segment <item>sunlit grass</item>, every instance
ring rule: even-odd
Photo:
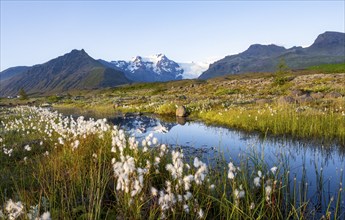
[[[237,107],[230,107],[225,109],[211,110],[198,113],[197,116],[207,122],[242,129],[248,131],[257,131],[265,133],[268,132],[277,135],[288,135],[299,138],[321,138],[329,140],[338,140],[344,143],[345,141],[345,117],[344,110],[341,106],[339,109],[331,109],[325,108],[322,112],[306,106],[304,107],[289,105],[283,105],[281,106],[268,106],[264,107],[260,106],[245,107],[241,108]]]

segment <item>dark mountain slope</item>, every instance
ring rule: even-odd
[[[18,91],[21,87],[28,93],[65,92],[63,91],[82,89],[88,89],[104,87],[110,87],[122,84],[129,83],[129,81],[122,72],[112,69],[106,67],[91,57],[83,50],[72,50],[71,52],[42,64],[31,67],[27,71],[1,83],[0,94],[1,96],[8,95],[16,95]]]
[[[287,65],[292,69],[305,68],[309,66],[330,63],[334,63],[345,62],[345,34],[337,32],[325,32],[317,37],[314,43],[309,47],[305,48],[299,47],[295,47],[288,49],[274,45],[260,45],[258,44],[252,45],[245,51],[239,54],[226,57],[210,65],[209,69],[202,73],[199,79],[205,79],[230,74],[237,74],[247,72],[271,72],[276,70],[276,67],[280,59],[284,59]]]
[[[0,81],[8,80],[9,79],[17,75],[19,75],[27,71],[30,67],[24,66],[19,66],[15,67],[12,67],[5,70],[0,73]]]

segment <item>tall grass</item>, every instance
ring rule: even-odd
[[[337,140],[344,144],[345,142],[345,115],[340,106],[340,111],[330,108],[326,108],[322,111],[308,107],[288,105],[275,106],[271,105],[266,107],[258,106],[238,108],[239,107],[205,111],[198,113],[197,116],[209,123],[213,123],[243,129],[249,131],[259,131],[264,133],[267,132],[277,135],[290,135],[299,138],[322,138],[328,140]]]
[[[1,109],[0,144],[0,204],[4,204],[2,211],[2,219],[9,215],[9,199],[23,202],[22,217],[31,210],[30,205],[36,205],[39,213],[50,211],[52,219],[155,219],[159,218],[168,219],[308,219],[320,218],[323,214],[326,218],[343,219],[345,211],[341,203],[343,196],[343,188],[340,184],[338,193],[333,194],[334,200],[326,208],[319,210],[310,204],[307,194],[308,189],[306,176],[298,180],[291,176],[288,161],[282,156],[276,167],[270,167],[262,160],[262,156],[252,152],[245,155],[237,163],[226,161],[220,156],[216,164],[208,165],[196,158],[189,160],[194,155],[185,155],[180,151],[157,143],[157,139],[150,135],[140,142],[126,135],[123,131],[109,125],[102,120],[90,120],[65,118],[60,115],[40,109],[26,107],[9,110]],[[321,170],[318,190],[322,192],[326,187],[323,183]],[[7,152],[12,149],[11,155]]]

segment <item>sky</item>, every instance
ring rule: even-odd
[[[162,53],[172,60],[180,62],[197,61],[214,61],[229,55],[240,53],[245,50],[252,44],[274,44],[288,48],[294,46],[310,46],[318,35],[326,31],[332,31],[345,32],[345,1],[233,1],[89,1],[28,1],[1,0],[0,49],[0,67],[1,71],[10,67],[23,65],[30,66],[42,63],[69,52],[73,49],[84,49],[91,56],[96,59],[113,60],[129,60],[136,55],[147,56]]]

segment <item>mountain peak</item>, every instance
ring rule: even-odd
[[[84,49],[78,50],[77,49],[73,49],[72,51],[63,55],[66,59],[79,59],[90,58],[92,59],[85,51]]]
[[[319,35],[311,46],[312,47],[323,47],[337,45],[341,44],[344,45],[345,43],[345,33],[328,31],[324,33]]]
[[[114,68],[124,72],[129,79],[133,81],[146,82],[160,81],[164,81],[177,80],[182,79],[183,69],[175,62],[169,59],[163,54],[159,53],[160,54],[153,55],[146,57],[137,56],[132,58],[132,60],[127,62],[125,61],[112,61],[111,64]]]
[[[56,92],[64,92],[70,90],[74,90],[98,88],[111,87],[130,82],[125,76],[123,72],[112,69],[95,60],[86,53],[85,50],[75,50],[75,49],[70,52],[42,64],[38,64],[34,66],[30,67],[25,70],[25,74],[21,73],[6,80],[6,82],[1,84],[0,95],[7,94],[16,94],[20,88],[24,88],[27,93],[42,93],[47,92],[51,93]]]
[[[242,54],[246,56],[272,56],[272,54],[278,54],[284,52],[286,49],[283,47],[272,44],[269,45],[253,44],[245,51]]]
[[[167,58],[164,54],[161,53],[159,54],[154,55],[154,57],[156,57],[160,59]]]
[[[315,65],[330,63],[340,63],[345,61],[345,34],[343,33],[329,31],[319,35],[312,46],[306,48],[298,47],[293,47],[289,49],[279,46],[271,44],[272,45],[264,45],[256,44],[252,45],[244,52],[234,55],[228,56],[211,64],[208,69],[199,76],[200,79],[205,79],[230,74],[238,74],[248,72],[274,72],[280,59],[284,59],[287,66],[292,69],[300,69]]]
[[[132,58],[131,62],[135,63],[140,62],[142,61],[142,57],[140,56],[136,56]]]
[[[69,53],[74,54],[87,54],[84,49],[78,50],[79,49],[74,49]]]

